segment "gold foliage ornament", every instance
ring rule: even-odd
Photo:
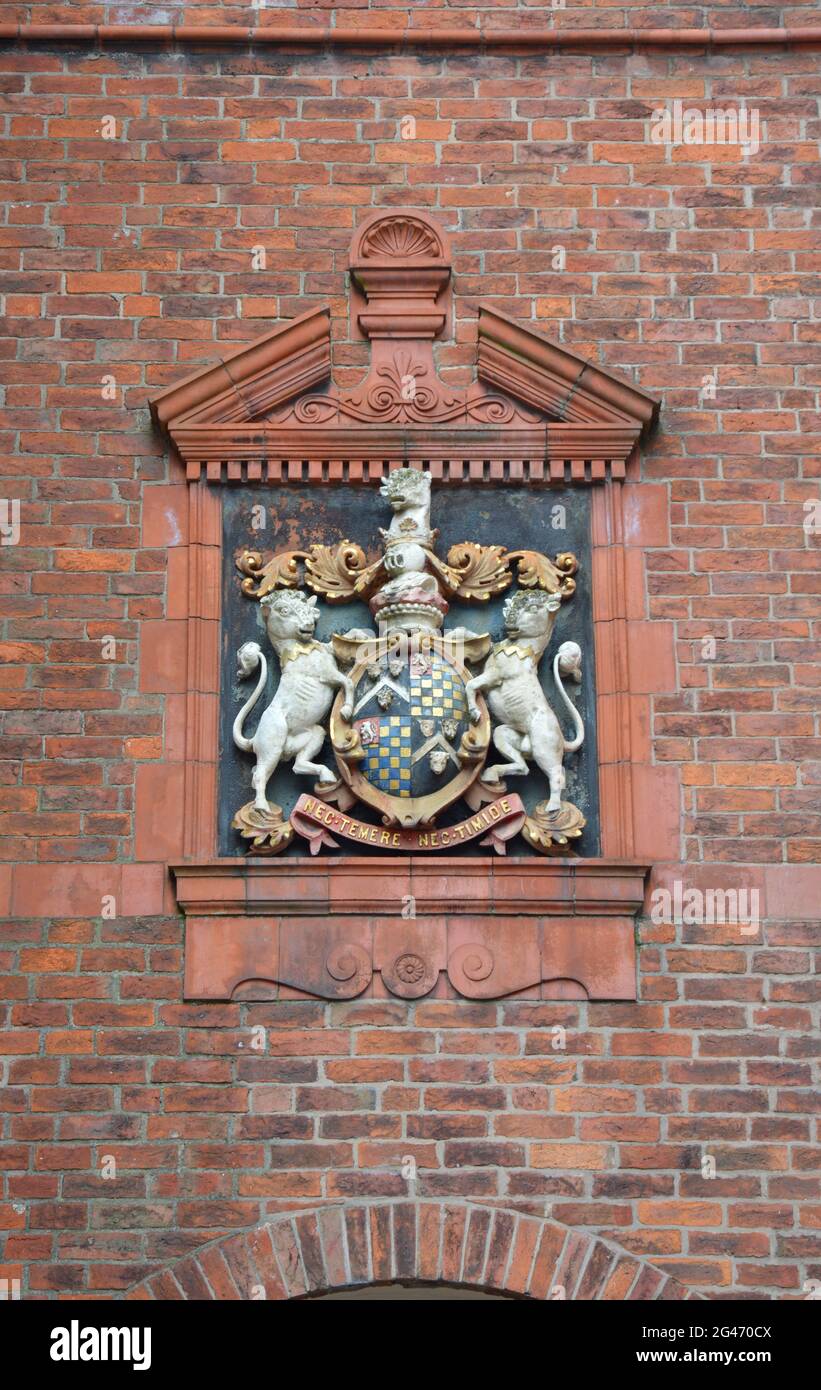
[[[369,566],[360,546],[346,539],[333,546],[314,544],[307,550],[280,551],[265,562],[260,552],[244,550],[236,561],[236,567],[245,577],[241,585],[242,592],[249,597],[261,599],[279,588],[296,588],[303,582],[315,593],[324,597],[329,604],[339,604],[366,593],[382,572],[382,559]],[[304,578],[300,578],[300,564],[304,564]]]
[[[239,831],[243,839],[253,841],[248,850],[249,854],[266,855],[278,854],[284,850],[293,838],[293,830],[289,822],[283,818],[282,808],[271,802],[269,812],[264,812],[256,808],[253,801],[249,801],[236,812],[231,823],[233,828]]]
[[[510,585],[512,577],[505,548],[497,545],[483,545],[473,542],[464,542],[450,547],[447,559],[448,565],[456,580],[455,595],[467,601],[487,602],[491,596],[502,592]]]
[[[547,801],[539,803],[526,818],[522,831],[523,836],[534,849],[543,854],[559,854],[572,852],[572,845],[581,835],[586,823],[586,818],[573,803],[562,801],[559,811],[551,813],[547,811]]]
[[[578,561],[573,553],[567,552],[558,555],[554,562],[540,552],[528,550],[509,552],[505,557],[507,564],[517,562],[517,580],[520,585],[527,588],[538,588],[549,593],[558,593],[563,600],[575,593],[576,583],[572,576],[578,571]]]
[[[244,577],[240,588],[247,597],[262,599],[278,588],[297,588],[302,582],[332,605],[345,603],[355,598],[366,599],[385,576],[384,556],[369,565],[362,547],[346,539],[333,546],[314,544],[307,550],[297,549],[275,553],[266,562],[259,551],[243,550],[235,564]],[[430,568],[440,579],[448,595],[469,602],[484,603],[510,586],[513,578],[512,565],[516,563],[518,583],[524,587],[541,589],[568,599],[574,592],[577,585],[572,577],[578,569],[578,561],[571,552],[561,553],[554,562],[542,553],[530,550],[508,551],[502,546],[463,542],[450,547],[445,564],[428,547],[424,547]],[[300,564],[304,566],[304,578],[300,577]]]
[[[244,577],[240,587],[243,594],[248,597],[261,599],[278,588],[296,588],[299,583],[299,562],[307,559],[307,552],[297,550],[281,552],[272,556],[268,561],[264,561],[261,552],[244,550],[236,562],[236,567]]]
[[[452,547],[448,552],[447,566],[438,571],[449,584],[451,595],[467,601],[487,602],[489,598],[506,590],[512,582],[514,564],[517,569],[517,581],[522,586],[559,594],[563,600],[575,593],[576,583],[572,577],[578,569],[578,561],[571,552],[559,554],[554,561],[542,553],[530,550],[508,551],[502,546],[464,542]]]
[[[312,591],[326,598],[328,604],[337,604],[346,602],[369,587],[369,581],[381,567],[381,561],[369,566],[364,552],[360,546],[346,539],[334,546],[315,544],[310,547],[305,564],[305,581]]]

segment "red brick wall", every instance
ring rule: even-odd
[[[21,544],[0,550],[3,672],[2,867],[0,1151],[0,1263],[32,1292],[120,1290],[219,1232],[252,1225],[274,1210],[349,1197],[406,1195],[401,1158],[417,1159],[416,1195],[496,1199],[604,1234],[708,1293],[796,1294],[821,1271],[813,1061],[819,1045],[812,972],[819,903],[818,537],[804,531],[804,502],[817,499],[819,56],[809,50],[607,54],[382,54],[4,47],[0,60],[8,126],[2,154],[3,199],[16,198],[0,231],[3,304],[3,495],[23,502]],[[355,218],[379,205],[423,205],[452,230],[457,341],[438,350],[442,374],[465,380],[478,298],[527,320],[664,399],[661,429],[634,474],[632,614],[676,625],[679,694],[641,698],[636,718],[655,760],[681,772],[681,804],[664,807],[663,883],[758,888],[765,923],[755,936],[733,927],[642,925],[640,1005],[391,1003],[193,1006],[181,1004],[181,932],[163,866],[179,855],[185,666],[179,635],[185,568],[185,484],[149,423],[146,397],[219,351],[321,301],[335,308],[337,380],[360,376],[366,347],[347,343],[345,264]],[[661,155],[645,136],[649,112],[672,98],[756,103],[767,135],[758,157],[694,146]],[[612,23],[627,7],[579,7],[574,21]],[[70,20],[119,18],[104,5],[72,9]],[[721,9],[721,23],[749,23],[755,11]],[[266,245],[267,270],[250,269],[251,246]],[[397,122],[415,116],[416,139],[398,139]],[[215,23],[223,14],[188,7],[186,18]],[[568,250],[564,272],[549,265],[556,244]],[[264,1053],[251,1047],[254,1025],[267,1029]],[[106,115],[117,119],[115,139],[99,138]],[[103,660],[101,638],[116,638],[115,660]],[[107,1154],[116,1157],[117,1177],[100,1176]],[[698,394],[714,373],[715,400]]]

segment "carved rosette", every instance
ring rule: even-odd
[[[388,963],[383,965],[381,971],[382,979],[389,990],[398,997],[408,999],[420,998],[432,991],[438,979],[439,971],[430,959],[415,950],[403,950]]]

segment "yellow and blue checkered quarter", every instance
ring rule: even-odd
[[[411,797],[412,718],[405,716],[380,717],[379,742],[368,747],[360,767],[363,775],[375,787],[393,795]]]
[[[458,719],[466,714],[464,687],[457,673],[434,654],[431,659],[431,669],[427,675],[420,676],[410,675],[411,715],[417,717],[453,717]]]

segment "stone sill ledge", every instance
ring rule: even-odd
[[[505,914],[515,913],[536,916],[595,914],[635,915],[642,907],[649,866],[642,862],[606,859],[507,857],[482,856],[471,859],[442,856],[424,863],[416,856],[349,857],[342,861],[301,856],[278,860],[258,857],[216,859],[172,865],[178,903],[185,913],[313,915],[317,913],[369,912],[381,916],[407,916],[407,898],[414,898],[416,915]]]
[[[634,919],[642,905],[647,865],[614,860],[440,859],[430,864],[406,857],[377,859],[215,860],[174,866],[178,902],[186,914],[185,998],[202,1000],[351,999],[359,996],[416,998],[634,1000],[636,996]]]

